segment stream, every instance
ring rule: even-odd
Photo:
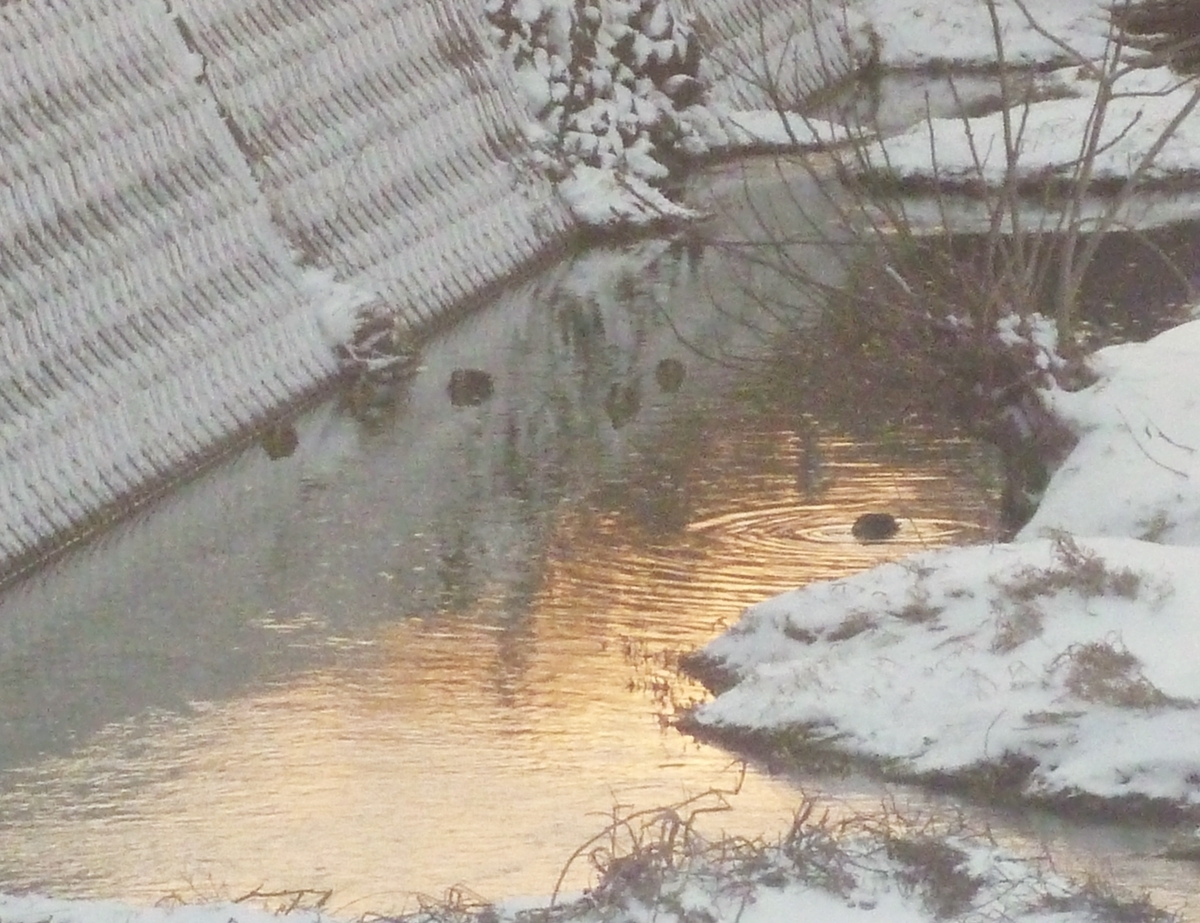
[[[462,887],[487,898],[551,892],[570,854],[603,827],[612,810],[650,808],[738,783],[737,757],[679,734],[668,724],[671,712],[704,694],[673,672],[673,657],[713,638],[747,605],[795,585],[845,575],[926,547],[992,539],[999,477],[990,454],[942,420],[898,417],[892,428],[867,427],[828,393],[789,394],[778,345],[801,332],[815,304],[764,311],[787,296],[787,281],[760,267],[749,273],[730,251],[677,241],[649,241],[576,253],[501,295],[425,348],[419,371],[393,384],[349,387],[296,417],[294,452],[257,443],[0,596],[0,890],[152,903],[171,895],[192,902],[270,890],[331,889],[330,911],[341,916],[414,910],[416,898]],[[1036,814],[992,811],[855,776],[791,776],[752,762],[729,812],[707,817],[708,829],[770,838],[786,830],[804,792],[857,812],[891,799],[916,811],[964,811],[1022,850],[1048,849],[1065,872],[1099,871],[1200,921],[1196,869],[1152,858],[1163,838],[1153,830],[1069,823]],[[861,512],[891,511],[902,525],[894,541],[861,545],[849,531]],[[739,191],[780,202],[778,178],[765,170]],[[795,255],[836,283],[834,261],[810,245]],[[565,888],[587,887],[591,871],[580,861],[566,870]]]

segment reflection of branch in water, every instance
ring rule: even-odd
[[[822,475],[823,459],[816,425],[804,414],[799,414],[796,432],[799,442],[799,454],[797,470],[797,486],[802,497],[809,500],[815,497],[823,490],[823,480]]]

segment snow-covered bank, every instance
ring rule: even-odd
[[[907,132],[867,145],[848,166],[908,182],[914,189],[933,183],[941,188],[997,186],[1014,178],[1035,195],[1046,183],[1085,181],[1101,192],[1111,192],[1136,171],[1140,187],[1194,188],[1200,176],[1200,119],[1188,117],[1197,103],[1197,82],[1163,67],[1140,67],[1138,50],[1114,33],[1107,5],[1085,0],[1052,4],[1001,2],[994,4],[1005,61],[1009,66],[1036,67],[1043,73],[1016,78],[1009,87],[1013,105],[1007,121],[1000,111],[998,95],[982,114],[922,117]],[[998,60],[997,37],[986,4],[960,0],[933,7],[916,0],[897,5],[880,0],[854,4],[856,35],[874,36],[882,66],[899,70],[937,66],[950,71],[994,69]],[[1159,135],[1179,117],[1160,149],[1154,149]],[[1087,138],[1094,119],[1098,129],[1094,139]],[[1088,158],[1087,177],[1081,177],[1080,165]],[[1178,214],[1166,213],[1159,221],[1178,220]],[[1010,162],[1009,143],[1017,156]],[[1138,164],[1150,152],[1146,165]]]
[[[995,62],[994,32],[986,4],[977,0],[949,0],[934,4],[921,0],[859,0],[850,4],[850,24],[859,35],[871,31],[878,37],[880,62],[887,67],[927,67],[934,63],[964,67],[992,67]],[[1055,36],[1089,58],[1103,54],[1108,27],[1108,4],[1094,0],[1059,0],[1055,2],[1029,2],[1027,6],[1047,35],[1034,28],[1021,8],[1010,0],[1000,0],[995,7],[1009,62],[1019,65],[1035,65],[1064,56],[1064,49],[1048,36]]]
[[[780,920],[819,920],[825,923],[927,923],[940,920],[975,921],[1005,920],[1014,923],[1168,922],[1172,918],[1141,898],[1124,898],[1091,881],[1080,885],[1055,874],[1040,857],[1021,857],[995,844],[986,834],[932,825],[928,818],[906,818],[892,814],[834,823],[805,811],[782,841],[769,844],[740,840],[702,841],[679,816],[659,818],[663,835],[620,857],[601,851],[591,857],[602,870],[594,887],[582,894],[489,903],[457,888],[442,902],[423,898],[417,911],[390,918],[397,923],[690,923],[773,923]],[[323,923],[354,918],[322,909],[327,895],[266,896],[281,911],[275,914],[248,903],[174,905],[140,908],[114,902],[57,900],[38,896],[0,896],[0,919],[8,923]],[[315,909],[287,909],[292,901],[315,903]]]
[[[956,776],[966,782],[992,769],[1026,796],[1049,798],[1064,807],[1077,797],[1155,799],[1178,811],[1200,815],[1200,675],[1196,670],[1200,642],[1200,416],[1196,412],[1196,357],[1200,355],[1200,322],[1191,322],[1144,343],[1109,347],[1093,357],[1098,382],[1079,392],[1050,391],[1046,402],[1079,436],[1078,444],[1052,479],[1038,513],[1011,545],[950,549],[928,553],[839,581],[802,588],[751,608],[734,628],[702,650],[701,662],[727,672],[733,686],[692,716],[700,728],[788,735],[872,761],[894,776]]]
[[[1194,781],[1200,771],[1200,678],[1192,668],[1200,640],[1194,614],[1200,601],[1197,548],[1164,548],[1128,539],[1071,540],[1062,538],[928,553],[851,578],[795,591],[752,608],[734,629],[705,649],[705,656],[737,678],[734,687],[695,713],[700,726],[791,732],[815,746],[823,745],[880,762],[895,776],[969,774],[990,766],[1019,769],[1024,793],[1039,796],[1142,796],[1189,805],[1200,804]]]
[[[525,166],[554,180],[576,219],[587,226],[605,229],[654,226],[697,217],[661,193],[666,181],[679,178],[682,165],[695,158],[755,146],[762,140],[756,131],[731,120],[738,107],[792,105],[852,73],[856,58],[837,2],[796,5],[766,0],[672,4],[665,0],[490,0],[484,5],[494,41],[514,71],[528,110],[524,133],[529,145]]]
[[[1142,170],[1137,161],[1154,147],[1162,128],[1196,105],[1195,83],[1162,68],[1129,67],[1137,52],[1114,40],[1108,6],[1093,0],[1023,5],[1007,0],[995,4],[997,34],[985,3],[960,0],[932,6],[919,0],[865,0],[848,4],[834,27],[801,21],[794,22],[795,41],[816,42],[828,85],[840,81],[855,67],[979,74],[997,69],[999,37],[1007,66],[1057,70],[1017,79],[1013,86],[1016,163],[1006,157],[1005,122],[993,99],[956,84],[951,95],[985,114],[942,116],[916,108],[912,128],[880,142],[873,139],[890,122],[878,111],[853,130],[864,138],[844,164],[847,169],[940,188],[998,186],[1015,176],[1036,194],[1047,181],[1075,182],[1088,147],[1083,143],[1099,97],[1106,98],[1085,181],[1098,191],[1110,192],[1136,169],[1141,183],[1174,189],[1200,181],[1200,120],[1184,118]],[[530,107],[526,133],[534,149],[530,162],[553,178],[577,221],[601,229],[668,225],[699,217],[663,193],[663,183],[694,158],[734,153],[821,148],[845,142],[852,133],[837,123],[771,110],[746,110],[713,93],[713,66],[686,17],[674,19],[659,0],[597,5],[591,25],[567,0],[522,4],[492,0],[492,21],[500,25]],[[586,24],[586,42],[574,34]],[[1159,221],[1178,219],[1177,209]]]
[[[9,923],[118,923],[276,923],[282,919],[292,923],[317,923],[325,918],[317,911],[308,910],[277,914],[248,903],[227,902],[187,905],[165,903],[155,907],[138,907],[116,901],[90,901],[53,898],[39,895],[0,895],[0,918]]]
[[[750,608],[736,626],[698,653],[695,663],[724,690],[689,718],[702,732],[746,740],[777,740],[849,754],[896,778],[935,779],[1048,801],[1061,808],[1138,809],[1151,805],[1175,816],[1200,817],[1200,691],[1195,665],[1200,649],[1200,426],[1195,397],[1200,345],[1200,322],[1192,321],[1146,343],[1109,347],[1090,357],[1096,383],[1073,393],[1048,384],[1040,393],[1045,407],[1077,436],[1077,443],[1048,486],[1036,514],[1011,545],[934,551],[842,580],[799,589]],[[1192,113],[1197,88],[1161,68],[1122,75],[1097,144],[1092,178],[1123,182],[1178,115],[1181,121],[1143,178],[1164,181],[1197,175],[1200,122]],[[1007,168],[1002,117],[939,119],[882,142],[875,161],[903,179],[1004,181]],[[1095,72],[1077,67],[1051,74],[1058,98],[1031,103],[1018,114],[1020,176],[1075,176],[1099,85]],[[921,64],[952,47],[954,61],[995,58],[985,5],[952,3],[933,11],[921,3],[890,17],[859,7],[882,40],[882,60],[893,65]],[[1046,26],[1086,56],[1102,53],[1107,16],[1097,4],[1082,2],[1032,8]],[[1009,61],[1044,62],[1058,55],[1012,4],[998,4]]]
[[[944,187],[967,183],[983,183],[997,188],[1007,180],[1013,167],[1018,180],[1040,184],[1057,179],[1074,180],[1087,151],[1083,130],[1093,116],[1102,81],[1079,67],[1069,67],[1042,77],[1040,93],[1052,97],[1019,108],[1009,122],[1017,134],[1015,163],[1006,154],[1004,114],[998,112],[973,118],[936,118],[869,147],[863,160],[881,166],[896,179],[936,181]],[[1197,84],[1162,68],[1132,71],[1113,83],[1116,96],[1107,103],[1101,131],[1096,140],[1089,181],[1101,187],[1118,185],[1137,170],[1143,186],[1194,183],[1200,174],[1200,119],[1188,118],[1197,102]],[[1178,116],[1184,116],[1157,151],[1153,149],[1161,133]],[[1153,150],[1143,169],[1138,169],[1141,158]]]
[[[1033,519],[1019,537],[1032,538],[1051,528],[1089,536],[1126,536],[1150,542],[1195,548],[1200,547],[1200,410],[1197,382],[1200,375],[1200,320],[1168,330],[1147,343],[1111,346],[1094,354],[1089,361],[1100,380],[1081,392],[1052,391],[1045,396],[1051,409],[1077,432],[1080,440],[1063,466],[1057,471]],[[1189,651],[1200,658],[1199,640]]]

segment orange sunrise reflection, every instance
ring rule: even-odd
[[[1,810],[30,820],[0,827],[0,856],[49,878],[77,881],[79,892],[151,902],[173,893],[190,901],[263,889],[333,889],[330,910],[343,914],[412,910],[417,892],[438,895],[459,884],[489,898],[550,892],[568,855],[600,829],[615,804],[646,809],[737,782],[732,754],[685,738],[659,720],[664,704],[646,689],[662,668],[647,652],[690,649],[714,636],[748,604],[807,581],[841,575],[924,547],[982,537],[988,495],[977,485],[978,458],[967,444],[936,440],[896,455],[879,446],[831,437],[805,446],[787,426],[768,426],[669,437],[671,461],[648,456],[631,482],[557,508],[543,554],[526,562],[516,591],[502,579],[463,610],[434,611],[385,625],[372,640],[342,652],[332,665],[228,702],[196,705],[194,714],[108,727],[85,751],[45,762],[2,797]],[[710,829],[769,836],[785,829],[799,800],[796,787],[786,780],[751,770],[731,812],[707,817]],[[860,545],[848,533],[855,514],[876,509],[892,510],[903,523],[895,542]],[[568,889],[588,886],[591,869],[579,861],[565,878]],[[702,691],[675,678],[682,700]],[[525,601],[516,607],[504,601],[518,591]]]

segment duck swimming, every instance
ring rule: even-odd
[[[866,513],[858,517],[852,525],[851,534],[861,542],[871,542],[884,541],[896,535],[900,527],[898,520],[892,515],[888,513]]]

